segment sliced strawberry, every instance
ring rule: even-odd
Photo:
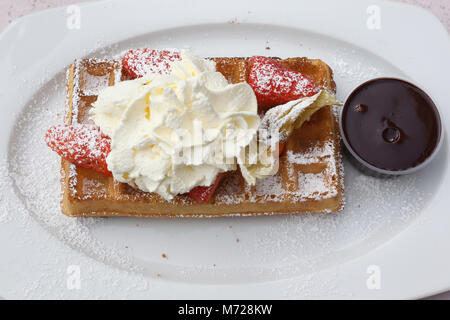
[[[143,77],[146,73],[169,74],[171,70],[170,63],[182,59],[179,53],[175,51],[163,50],[154,50],[145,48],[143,49],[136,49],[128,51],[123,58],[122,64],[125,71],[133,78]]]
[[[223,177],[223,173],[219,173],[216,178],[212,185],[208,186],[199,186],[192,189],[189,193],[190,197],[195,200],[199,202],[207,203],[217,188],[220,182]]]
[[[251,60],[251,65],[248,82],[255,92],[259,106],[265,108],[283,104],[293,100],[313,95],[319,92],[319,89],[310,78],[298,72],[289,69],[283,66],[276,61],[267,57],[255,56]]]
[[[50,128],[46,133],[45,140],[49,147],[63,158],[76,165],[84,168],[91,169],[109,176],[113,176],[107,167],[106,158],[111,150],[111,143],[110,138],[102,134],[98,127],[91,125],[58,125]]]

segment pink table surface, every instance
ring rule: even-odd
[[[63,6],[83,2],[96,1],[94,0],[0,0],[0,32],[12,21],[17,18],[30,13],[58,6]],[[448,31],[450,31],[450,0],[392,0],[395,1],[417,5],[429,10],[439,18],[441,22],[445,25]],[[429,299],[441,299],[450,300],[450,291],[428,298]]]

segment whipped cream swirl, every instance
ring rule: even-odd
[[[181,51],[181,60],[173,63],[170,75],[150,74],[135,80],[119,82],[114,86],[104,89],[99,95],[91,110],[91,117],[104,133],[112,138],[112,148],[107,160],[108,167],[116,180],[132,185],[146,192],[156,192],[168,201],[176,195],[185,193],[197,186],[208,186],[213,183],[218,173],[236,169],[236,159],[241,151],[254,139],[260,123],[260,119],[257,113],[257,102],[254,92],[247,83],[229,84],[223,75],[217,71],[213,61],[200,58],[189,52]]]

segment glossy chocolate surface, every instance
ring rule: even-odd
[[[347,100],[344,107],[342,117],[342,129],[348,143],[353,150],[361,159],[378,168],[391,171],[399,171],[415,167],[426,160],[435,149],[440,138],[441,132],[441,127],[439,115],[435,105],[429,96],[415,86],[402,80],[387,78],[379,78],[365,83],[356,89]]]

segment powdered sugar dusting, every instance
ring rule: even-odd
[[[293,202],[300,202],[310,200],[320,201],[338,196],[338,186],[335,182],[338,177],[338,171],[339,167],[334,158],[333,154],[329,154],[328,157],[316,157],[310,153],[301,154],[296,152],[293,157],[297,159],[308,159],[309,164],[322,164],[325,168],[319,173],[308,173],[297,171],[293,164],[289,162],[289,157],[287,163],[284,164],[289,177],[296,177],[297,180],[294,187],[286,188],[283,183],[281,173],[257,181],[255,195],[250,192],[249,186],[247,186],[247,192],[250,196],[249,200],[252,202],[270,201],[281,202],[287,199]],[[299,162],[307,163],[306,161],[300,160]]]
[[[335,151],[334,146],[331,141],[327,141],[324,145],[317,145],[311,148],[308,152],[300,154],[301,153],[294,153],[288,149],[287,154],[287,158],[290,163],[299,164],[303,164],[303,165],[315,163],[323,161],[326,159],[330,159],[333,155]]]
[[[125,69],[129,72],[131,76],[137,77],[141,77],[149,73],[164,74],[170,73],[171,68],[169,63],[180,59],[180,55],[178,51],[168,50],[153,50],[145,48],[143,49],[136,49],[128,51],[124,56],[123,62]]]
[[[262,201],[282,201],[284,196],[287,191],[283,188],[282,183],[282,177],[279,175],[274,175],[266,178],[262,180],[258,180],[258,182],[256,185],[256,197],[252,197],[250,200],[254,202],[261,197]]]
[[[72,94],[72,99],[71,103],[72,107],[72,123],[76,123],[79,115],[78,108],[78,107],[80,100],[80,75],[78,71],[81,67],[81,60],[77,59],[74,63],[73,87]],[[68,81],[70,74],[70,70],[67,71],[67,76],[66,83],[68,83]]]
[[[380,237],[384,239],[397,232],[406,223],[417,217],[427,203],[427,199],[431,197],[431,193],[424,193],[418,186],[422,183],[421,178],[414,176],[399,177],[394,179],[383,179],[366,176],[347,165],[346,169],[346,190],[347,200],[345,209],[341,213],[330,215],[306,214],[285,216],[280,219],[272,220],[270,224],[263,228],[256,240],[248,245],[265,249],[265,255],[260,257],[261,263],[272,263],[275,256],[286,262],[296,260],[299,264],[297,270],[317,270],[319,266],[328,263],[337,263],[337,257],[343,258],[344,253],[338,254],[335,250],[345,244],[356,242],[369,246],[376,241],[381,241]],[[320,189],[318,177],[312,174],[302,176],[304,192]],[[258,249],[246,253],[256,259],[253,255]],[[294,273],[295,267],[286,267],[285,272],[289,269]],[[303,261],[307,261],[311,266],[306,265]],[[310,188],[311,183],[315,186]]]
[[[110,77],[107,76],[103,77],[87,77],[87,78],[84,84],[83,93],[85,95],[98,95],[100,91],[109,85],[109,78]]]
[[[1,157],[0,160],[0,223],[4,223],[9,222],[11,218],[9,214],[14,209],[10,207],[10,200],[6,197],[8,197],[7,190],[12,187],[12,181],[8,169],[8,164],[5,157]]]
[[[78,183],[77,176],[77,169],[76,165],[72,164],[69,164],[69,168],[68,173],[69,173],[68,180],[68,189],[72,197],[76,196],[77,192],[77,188],[76,187]]]
[[[286,158],[284,165],[288,177],[298,177],[294,187],[286,188],[283,184],[281,173],[257,182],[256,188],[257,192],[255,197],[250,197],[250,201],[254,202],[263,201],[282,201],[288,198],[299,202],[309,200],[315,200],[319,201],[337,196],[339,183],[335,183],[340,176],[343,177],[343,168],[341,168],[341,159],[335,157],[336,150],[332,142],[328,141],[323,145],[317,145],[312,147],[304,152],[299,152],[295,153],[290,150],[287,151]],[[321,172],[315,173],[304,172],[297,170],[296,165],[312,165],[322,164],[324,167]],[[343,186],[343,180],[341,185]]]
[[[328,196],[330,188],[329,187],[329,182],[326,176],[322,173],[307,173],[305,174],[299,175],[298,180],[299,189],[302,194],[307,198],[311,198],[318,197],[322,198]]]
[[[64,216],[61,212],[60,203],[61,190],[60,179],[60,158],[47,147],[44,139],[47,129],[54,124],[63,122],[62,117],[65,107],[63,102],[65,90],[64,78],[58,77],[57,81],[48,83],[40,95],[29,104],[21,114],[14,130],[14,139],[11,145],[9,165],[9,174],[5,177],[2,168],[1,180],[11,176],[12,182],[23,200],[29,214],[40,222],[53,234],[70,246],[81,250],[90,256],[94,256],[99,260],[129,270],[140,270],[137,266],[132,263],[132,259],[120,250],[110,245],[106,245],[91,235],[90,228],[95,225],[99,226],[104,222],[100,219],[75,219]],[[75,166],[71,165],[69,172],[71,176],[70,183],[76,183]],[[6,206],[2,201],[2,213]],[[76,188],[71,188],[72,192],[76,192]],[[8,219],[1,217],[2,221]]]
[[[311,96],[318,92],[318,88],[314,84],[308,77],[298,72],[293,71],[279,64],[274,60],[264,57],[253,57],[248,82],[253,89],[257,97],[259,105],[268,106],[278,104],[282,104],[294,99]]]

